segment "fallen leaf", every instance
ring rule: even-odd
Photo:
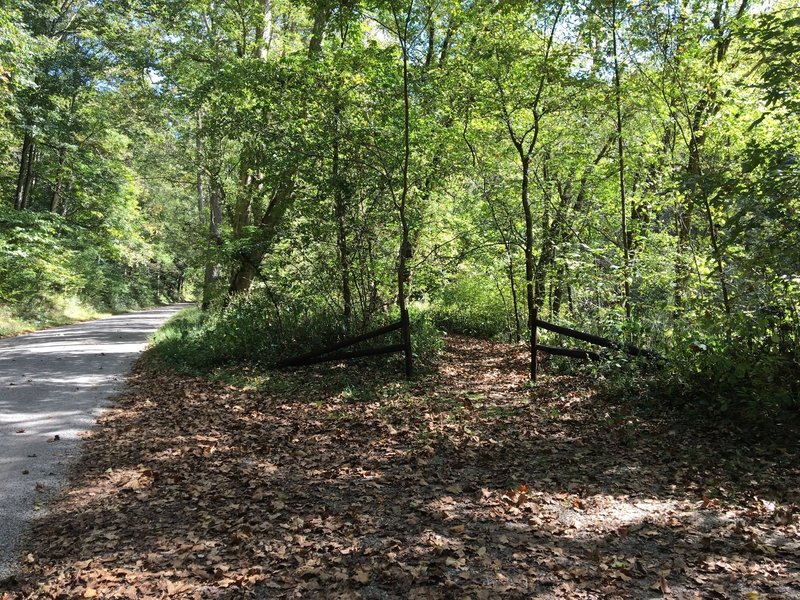
[[[355,581],[362,584],[367,584],[370,580],[370,575],[366,571],[358,569],[355,572],[352,578]]]

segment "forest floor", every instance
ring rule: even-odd
[[[449,598],[800,598],[800,462],[797,442],[749,435],[727,426],[682,420],[679,411],[656,411],[602,398],[589,378],[547,375],[533,388],[526,385],[523,349],[451,336],[438,369],[407,384],[393,362],[328,365],[260,376],[242,372],[240,385],[181,376],[139,364],[126,391],[89,438],[70,485],[29,535],[23,568],[16,581],[0,584],[0,598]]]

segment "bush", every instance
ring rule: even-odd
[[[710,411],[745,420],[759,420],[800,408],[800,366],[791,356],[772,352],[759,352],[752,348],[710,344],[695,341],[680,347],[673,354],[670,368],[663,374],[661,382],[671,395]]]
[[[470,273],[461,275],[444,289],[434,303],[431,315],[434,323],[445,331],[488,339],[503,337],[510,337],[513,331],[513,310],[506,307],[506,303],[497,290],[493,282],[486,275]],[[523,330],[525,316],[521,314],[523,321]],[[523,305],[519,310],[524,311]]]
[[[153,337],[153,354],[161,362],[177,369],[195,372],[207,372],[216,367],[239,363],[270,366],[283,359],[328,345],[345,336],[340,317],[320,300],[311,299],[301,304],[276,300],[262,289],[235,296],[226,307],[217,307],[204,313],[195,308],[184,311],[165,324]],[[415,355],[422,365],[433,361],[441,348],[441,339],[428,314],[421,310],[412,311],[412,342]],[[399,319],[396,314],[387,314],[378,322],[373,321],[368,328],[376,328]],[[366,342],[358,348],[387,344],[388,336]]]

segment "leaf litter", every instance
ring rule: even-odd
[[[647,412],[601,397],[588,377],[547,375],[536,387],[527,386],[524,348],[452,336],[437,369],[405,383],[394,363],[359,361],[270,374],[260,380],[251,373],[240,374],[248,383],[238,386],[156,370],[141,361],[126,390],[89,438],[68,487],[35,524],[23,550],[24,560],[17,579],[0,584],[0,598],[215,598],[475,598],[800,598],[799,474],[797,445],[749,437],[724,426],[682,422],[677,414]]]

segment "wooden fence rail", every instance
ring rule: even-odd
[[[407,376],[411,376],[413,365],[410,329],[410,321],[407,310],[401,316],[401,320],[366,333],[349,337],[323,348],[305,353],[279,362],[276,366],[280,368],[310,365],[325,362],[401,352],[405,352],[405,368]],[[336,352],[346,348],[392,332],[401,330],[401,343],[346,352]]]
[[[628,344],[622,344],[601,336],[590,334],[535,318],[531,339],[531,380],[535,382],[537,378],[537,372],[536,355],[538,350],[548,354],[580,359],[597,361],[601,359],[601,355],[597,352],[585,349],[567,348],[543,345],[538,343],[538,327],[546,330],[603,347],[624,351],[633,356],[642,356],[646,358],[656,360],[660,358],[658,354],[652,351]]]

